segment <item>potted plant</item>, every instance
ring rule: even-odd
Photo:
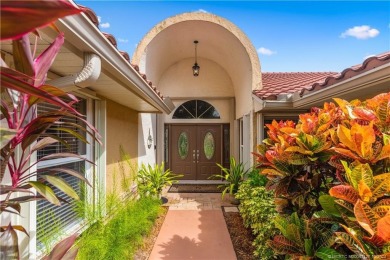
[[[224,184],[217,186],[222,189],[222,198],[225,198],[224,197],[227,192],[231,195],[232,195],[232,204],[237,204],[239,203],[237,199],[236,200],[234,196],[237,192],[239,187],[244,180],[244,178],[248,172],[245,168],[243,163],[239,163],[237,164],[235,159],[232,156],[230,159],[230,166],[229,168],[225,168],[225,167],[217,163],[217,165],[221,170],[221,174],[216,174],[211,176],[210,178],[215,179],[220,179],[224,181]]]
[[[157,164],[153,167],[149,164],[146,166],[142,164],[137,176],[137,181],[138,191],[141,196],[150,196],[155,197],[160,199],[161,197],[162,191],[164,187],[171,185],[178,182],[178,178],[184,177],[183,175],[175,174],[169,169],[165,170],[164,162],[160,165]]]

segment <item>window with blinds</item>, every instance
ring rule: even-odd
[[[72,203],[73,199],[69,198],[66,194],[50,185],[56,194],[70,202],[71,203],[61,202],[61,206],[56,206],[45,200],[37,201],[37,243],[38,249],[43,249],[45,245],[50,244],[62,236],[67,228],[70,228],[78,224],[81,220],[76,212],[74,203]],[[80,195],[81,192],[79,179],[71,175],[63,173],[59,173],[57,176],[62,178]],[[78,171],[82,173],[84,170],[84,162],[79,162],[71,163],[59,166],[62,168],[66,168]],[[43,175],[47,171],[42,171]],[[50,168],[46,169],[50,171]]]
[[[52,243],[65,233],[66,230],[76,225],[81,221],[74,209],[74,203],[61,202],[61,206],[56,206],[46,201],[37,201],[37,243],[38,249],[43,249],[45,245]],[[48,130],[48,134],[59,136],[67,142],[68,146],[58,143],[45,147],[37,152],[37,160],[49,154],[66,152],[75,153],[81,155],[86,155],[86,144],[67,132],[61,131],[60,126],[54,126]],[[40,174],[44,174],[50,171],[51,167],[60,168],[68,168],[79,172],[83,174],[85,171],[85,162],[81,160],[77,161],[70,161],[65,158],[60,161],[56,160],[54,165],[48,160],[42,165],[37,166]],[[80,187],[80,180],[74,176],[64,173],[59,173],[56,175],[62,178],[81,196]],[[48,103],[41,103],[37,105],[37,113],[40,115],[59,109],[55,106]],[[74,105],[75,109],[82,114],[86,115],[87,100],[81,98],[78,103]],[[66,122],[85,127],[85,125],[82,121],[72,117],[66,117],[60,120]],[[74,201],[61,191],[52,186],[53,191],[59,196],[70,202]],[[67,125],[67,127],[85,137],[85,133],[77,128]],[[44,165],[53,165],[48,167]]]
[[[82,155],[86,153],[86,147],[84,143],[80,140],[70,134],[70,133],[59,130],[59,126],[55,126],[47,130],[49,134],[57,135],[67,142],[68,147],[58,142],[38,151],[37,156],[37,160],[47,155],[55,153],[67,152],[80,154]],[[39,103],[37,109],[38,115],[54,111],[58,109],[56,106],[48,103]],[[80,101],[76,104],[74,106],[77,111],[84,115],[86,114],[86,99],[80,99]],[[80,120],[76,118],[70,117],[64,117],[61,121],[72,123],[76,125],[79,125],[85,128],[85,123]],[[77,127],[70,127],[68,124],[67,127],[81,135],[86,137],[85,132],[77,130]]]

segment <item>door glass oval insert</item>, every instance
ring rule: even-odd
[[[185,159],[187,158],[188,154],[189,147],[188,140],[188,136],[186,132],[181,132],[178,139],[178,152],[180,159],[184,160]]]
[[[204,153],[207,159],[209,160],[214,156],[215,148],[215,142],[213,134],[211,132],[207,132],[204,138]]]

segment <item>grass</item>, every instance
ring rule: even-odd
[[[148,235],[152,228],[157,217],[162,211],[159,200],[148,198],[142,198],[136,202],[132,200],[125,203],[105,225],[101,222],[97,222],[84,233],[77,243],[80,248],[77,259],[100,259],[104,260],[129,259],[133,259],[133,255],[142,244],[144,237]]]

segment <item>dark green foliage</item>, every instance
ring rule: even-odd
[[[161,212],[160,200],[149,198],[142,198],[137,201],[129,201],[120,207],[115,215],[104,226],[102,222],[98,222],[82,234],[82,238],[78,242],[80,249],[78,259],[110,260],[123,259],[133,259],[133,256],[137,249],[142,245],[143,239],[150,231],[153,226],[155,220]]]
[[[267,180],[266,176],[259,174],[259,169],[254,168],[248,173],[247,178],[247,179],[250,185],[254,187],[263,186],[264,186],[267,184]]]
[[[217,163],[217,165],[221,170],[221,174],[217,174],[213,175],[208,179],[216,179],[225,181],[226,182],[218,187],[222,189],[222,198],[224,197],[226,193],[233,195],[237,192],[241,184],[244,180],[248,172],[245,168],[244,164],[240,162],[241,163],[237,163],[233,156],[230,159],[230,168],[226,168],[221,165]]]

